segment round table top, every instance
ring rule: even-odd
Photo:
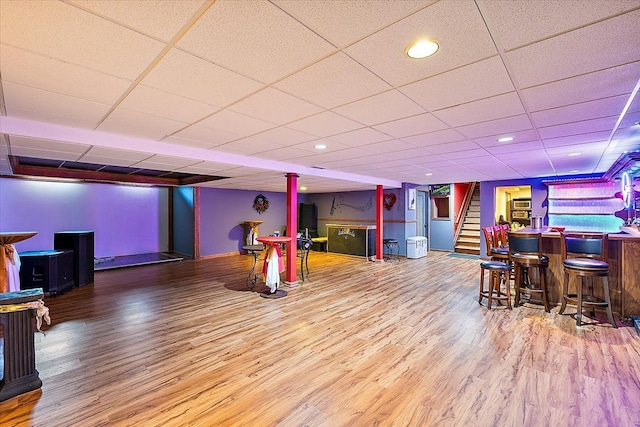
[[[38,232],[0,232],[0,244],[4,245],[5,244],[11,244],[19,242],[35,236]]]
[[[267,244],[274,245],[272,244],[286,243],[291,242],[293,238],[288,236],[266,236],[264,237],[259,237],[256,239],[260,242]]]
[[[263,251],[264,249],[264,245],[262,244],[258,244],[260,245],[246,245],[242,247],[243,250],[248,251]]]

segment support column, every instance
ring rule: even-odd
[[[285,283],[288,285],[297,285],[297,258],[297,199],[297,181],[298,175],[294,173],[287,173],[287,211],[286,228],[288,237],[292,237],[291,241],[287,244],[286,275]]]
[[[381,185],[377,185],[376,190],[376,261],[382,261],[383,259],[383,201],[384,203],[383,186]]]

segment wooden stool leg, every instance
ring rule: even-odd
[[[485,272],[483,267],[481,266],[480,286],[480,290],[478,302],[480,305],[482,302],[484,287],[484,278]]]
[[[504,276],[504,280],[506,284],[506,289],[507,303],[507,307],[508,309],[512,309],[511,300],[511,293],[509,280],[510,272],[511,271],[508,270],[501,272],[501,275]]]
[[[520,290],[522,275],[522,269],[520,265],[516,263],[515,268],[515,291],[514,306],[516,307],[520,306]]]
[[[607,304],[606,309],[608,318],[613,327],[617,329],[617,325],[614,319],[612,314],[610,298],[608,282],[608,278],[607,276],[603,276],[603,283],[604,297]]]
[[[562,302],[561,307],[559,311],[559,314],[563,314],[566,308],[567,302],[568,289],[570,277],[568,273],[565,270],[564,275],[564,277],[562,298]]]
[[[542,289],[542,298],[545,309],[545,311],[549,313],[550,311],[550,306],[548,300],[547,292],[546,269],[545,267],[541,267],[539,268],[540,272],[540,285]]]
[[[492,298],[494,290],[494,279],[495,275],[493,274],[496,273],[492,270],[489,270],[489,280],[488,301],[488,308],[491,309],[492,307]]]
[[[582,296],[583,281],[583,277],[578,277],[577,294],[577,305],[576,322],[577,326],[581,326],[582,310],[582,306],[583,300],[582,302],[583,294]]]

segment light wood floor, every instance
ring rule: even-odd
[[[7,426],[376,426],[640,426],[640,338],[630,325],[614,330],[608,325],[576,327],[573,317],[557,315],[558,307],[549,314],[537,306],[489,310],[477,304],[479,261],[451,257],[432,251],[426,258],[388,263],[369,263],[359,258],[314,252],[310,256],[311,277],[281,300],[264,299],[243,285],[252,260],[246,255],[97,272],[94,285],[77,288],[64,295],[46,300],[54,323],[36,336],[37,363],[43,389],[0,403],[0,425]]]

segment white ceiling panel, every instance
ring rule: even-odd
[[[277,127],[269,122],[228,110],[222,110],[198,122],[198,126],[205,127],[231,135],[238,135],[237,138],[256,134]]]
[[[110,104],[116,101],[122,96],[132,83],[131,81],[109,75],[46,56],[33,53],[7,45],[3,45],[0,49],[0,61],[3,81],[9,82],[54,93],[63,94],[72,97],[104,104]]]
[[[601,118],[611,115],[611,112],[621,112],[629,98],[625,95],[614,97],[601,99],[583,103],[536,112],[532,113],[532,118],[536,126],[543,127],[555,125],[570,122],[575,122]]]
[[[501,135],[530,129],[533,128],[527,115],[519,115],[518,116],[508,117],[470,125],[457,127],[457,131],[470,138],[478,138],[493,135]]]
[[[158,170],[166,170],[168,171],[202,162],[198,160],[159,155],[155,155],[144,160],[142,160],[134,164],[135,167]]]
[[[501,147],[510,144],[514,144],[532,142],[534,143],[539,142],[540,138],[536,129],[515,132],[511,132],[490,136],[473,138],[474,142],[483,147]],[[507,143],[498,141],[496,140],[502,137],[513,137],[512,141]]]
[[[82,162],[98,164],[104,164],[127,167],[152,156],[152,154],[132,151],[122,150],[96,146],[92,146],[78,161]]]
[[[389,90],[391,86],[343,53],[339,52],[283,80],[275,85],[279,89],[295,96],[308,100],[317,105],[327,108],[331,108],[345,104]]]
[[[494,155],[497,155],[503,153],[522,153],[530,151],[538,151],[544,149],[542,142],[538,141],[527,141],[529,142],[515,143],[497,143],[501,145],[489,146],[484,147],[486,151]]]
[[[132,5],[124,6],[120,0],[70,0],[70,3],[104,17],[130,27],[142,33],[166,42],[170,41],[174,36],[205,3],[205,0],[148,0],[136,2]]]
[[[86,128],[94,128],[109,109],[108,105],[93,102],[61,94],[23,86],[3,81],[3,94],[8,114],[14,114],[19,117],[26,117],[36,120]]]
[[[330,140],[355,147],[357,147],[365,145],[388,140],[393,139],[390,135],[368,127],[359,129],[331,136]]]
[[[402,87],[401,89],[405,94],[428,110],[433,111],[514,91],[514,87],[503,63],[499,56],[495,56],[476,62],[460,68],[455,68],[450,71]]]
[[[263,120],[282,125],[321,112],[322,109],[312,104],[271,88],[267,88],[231,106],[230,110]]]
[[[327,111],[287,124],[287,127],[296,130],[321,137],[325,137],[354,130],[362,127],[361,124],[332,112]]]
[[[255,136],[266,141],[277,143],[282,146],[290,146],[317,139],[317,137],[300,131],[281,126],[261,133]]]
[[[247,137],[221,145],[215,148],[215,151],[220,151],[244,155],[252,155],[282,148],[282,146],[277,144],[251,137]]]
[[[163,49],[163,44],[148,37],[62,2],[24,1],[1,1],[0,6],[0,39],[3,43],[99,71],[130,80],[137,78],[148,65]]]
[[[410,143],[415,146],[420,146],[427,147],[433,145],[455,142],[465,140],[465,137],[454,129],[446,129],[444,130],[407,137],[403,137],[402,140]]]
[[[638,38],[637,24],[640,20],[640,10],[637,10],[533,44],[524,47],[507,53],[508,60],[516,76],[516,80],[521,87],[529,87],[624,64],[636,61],[640,54],[640,43],[637,42]],[[531,67],[531,62],[536,63],[536,67]],[[617,49],[610,49],[615,45]]]
[[[141,138],[153,140],[159,140],[178,131],[186,125],[186,123],[142,113],[136,111],[119,108],[114,111],[98,126],[97,130],[101,132],[111,133],[123,135],[128,135]]]
[[[494,44],[476,5],[468,1],[452,1],[448,2],[438,2],[380,31],[345,49],[346,53],[396,87],[400,86],[493,56],[497,53]],[[438,54],[424,60],[412,60],[405,55],[405,51],[410,43],[421,38],[431,38],[439,41],[440,47]]]
[[[308,28],[289,16],[276,6],[266,1],[244,1],[220,0],[215,2],[182,39],[177,43],[177,47],[231,70],[264,83],[272,83],[332,53],[336,49]]]
[[[368,125],[375,125],[395,120],[409,116],[417,115],[425,112],[424,109],[398,91],[394,90],[380,94],[334,109],[338,113],[361,123]]]
[[[143,84],[172,93],[220,107],[226,106],[264,88],[263,84],[226,69],[207,61],[174,48],[169,51],[162,59],[145,77],[142,81]]]
[[[186,123],[197,121],[211,114],[218,109],[217,107],[169,93],[143,85],[139,85],[134,88],[120,104],[118,108],[122,108],[160,117],[177,120]]]
[[[375,2],[367,0],[300,1],[283,0],[275,0],[274,3],[335,45],[343,47],[356,41],[389,25],[389,23],[397,21],[432,3],[435,0],[414,0]]]
[[[399,138],[408,137],[446,129],[449,127],[432,114],[428,113],[418,115],[374,126],[374,128],[389,135]]]
[[[518,95],[514,92],[508,93],[440,110],[434,112],[435,116],[450,126],[456,127],[499,119],[506,116],[513,116],[526,113]]]
[[[602,131],[598,132],[579,134],[574,134],[572,135],[554,138],[545,138],[543,141],[544,146],[548,148],[553,147],[568,145],[577,145],[588,144],[593,142],[604,141],[608,140],[610,133],[609,131]]]
[[[601,118],[585,121],[575,122],[552,126],[539,128],[540,136],[545,140],[551,138],[555,138],[580,134],[592,133],[601,131],[605,131],[609,129],[613,129],[618,118],[617,116],[611,116],[609,117]]]
[[[205,149],[209,149],[242,138],[237,134],[231,134],[231,133],[195,125],[193,125],[173,134],[169,137],[163,140],[173,142],[180,145],[196,146]]]

